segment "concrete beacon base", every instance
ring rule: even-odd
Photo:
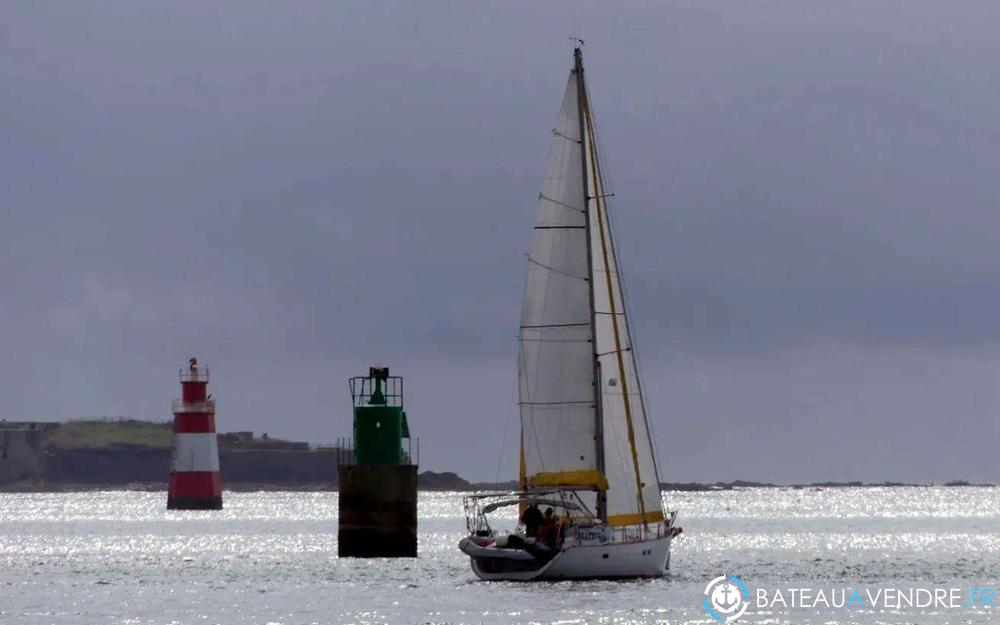
[[[339,557],[417,557],[417,465],[340,465],[339,470],[339,508],[338,553]]]

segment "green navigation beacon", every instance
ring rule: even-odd
[[[410,436],[403,403],[403,379],[398,376],[389,376],[389,367],[371,367],[367,377],[354,377],[349,380],[354,408],[354,463],[360,465],[397,465],[409,463],[409,446]]]
[[[411,438],[403,403],[403,379],[389,374],[388,366],[372,366],[367,376],[351,377],[349,383],[352,399],[354,444],[353,463],[339,465],[339,504],[338,555],[342,557],[415,557],[417,553],[417,466],[412,453]]]

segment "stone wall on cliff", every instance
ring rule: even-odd
[[[117,446],[103,449],[88,449],[50,450],[46,453],[48,468],[44,478],[50,482],[85,484],[126,484],[136,482],[166,482],[169,477],[171,450],[136,446]],[[295,484],[300,483],[334,483],[337,475],[337,455],[335,451],[253,450],[222,450],[218,453],[223,483]]]
[[[43,477],[45,470],[44,459],[39,451],[42,432],[34,429],[0,429],[0,484],[26,480],[33,480]]]
[[[126,484],[136,482],[167,482],[171,457],[171,449],[122,445],[103,448],[54,449],[46,451],[48,469],[45,475],[46,482],[82,484]]]

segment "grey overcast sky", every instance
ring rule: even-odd
[[[475,480],[514,477],[517,419],[512,401],[517,325],[527,247],[550,137],[570,63],[573,26],[586,39],[585,54],[597,121],[616,197],[616,221],[665,480],[1000,480],[1000,79],[1000,3],[917,0],[602,3],[122,2],[5,2],[0,22],[0,418],[54,420],[102,414],[167,420],[179,369],[193,353],[212,367],[220,430],[245,429],[320,443],[351,434],[346,379],[381,361],[406,378],[408,409],[425,469],[454,470]]]

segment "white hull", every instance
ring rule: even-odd
[[[592,579],[655,577],[663,576],[669,566],[671,539],[669,534],[664,537],[638,542],[585,546],[577,545],[569,546],[540,568],[533,570],[491,572],[483,568],[490,568],[486,562],[480,565],[480,558],[471,557],[473,571],[481,579],[489,581],[496,580],[528,581],[535,580]]]

